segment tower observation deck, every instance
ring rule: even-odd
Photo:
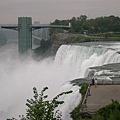
[[[29,50],[32,49],[32,31],[37,29],[46,28],[59,28],[66,29],[66,30],[71,28],[70,23],[69,26],[57,25],[50,25],[46,24],[42,25],[41,24],[37,25],[32,25],[32,18],[30,17],[18,17],[18,24],[13,24],[15,25],[11,24],[1,25],[1,28],[9,29],[18,30],[18,47],[19,53],[24,53]]]

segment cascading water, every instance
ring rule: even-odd
[[[59,49],[56,56],[55,61],[55,63],[61,66],[61,65],[66,66],[67,66],[71,73],[70,72],[71,76],[71,79],[74,79],[78,77],[79,79],[80,77],[82,78],[87,76],[86,72],[89,67],[98,66],[105,64],[114,63],[120,62],[120,56],[115,50],[109,49],[103,47],[93,46],[88,46],[72,45],[62,45]]]
[[[84,46],[76,45],[62,45],[59,49],[56,55],[55,60],[55,65],[58,65],[58,68],[60,68],[63,66],[67,68],[67,72],[70,73],[65,75],[69,75],[70,79],[72,80],[78,78],[82,78],[87,77],[88,73],[88,68],[91,67],[96,66],[100,66],[105,64],[116,63],[120,62],[120,54],[116,53],[116,51],[108,48],[106,47],[110,47],[109,45],[105,47],[100,47],[97,45],[88,46],[82,45]],[[74,86],[73,86],[69,83],[67,83],[61,87],[61,91],[68,90],[73,90],[73,94],[68,97],[63,96],[61,99],[65,101],[65,103],[64,105],[59,107],[60,110],[63,111],[64,111],[63,118],[63,120],[68,119],[70,119],[70,115],[69,114],[79,103],[81,99],[79,92],[80,87]],[[115,48],[117,46],[112,45],[111,47]],[[119,46],[119,45],[120,44],[116,45]],[[69,88],[71,89],[66,89]]]
[[[4,120],[6,118],[17,117],[17,116],[25,113],[25,107],[26,99],[31,98],[32,96],[32,88],[35,86],[40,91],[43,87],[48,86],[49,88],[48,94],[51,98],[52,97],[59,92],[73,90],[73,93],[66,96],[61,97],[65,102],[64,106],[60,106],[59,109],[62,111],[63,115],[63,120],[71,119],[70,118],[69,112],[73,110],[78,104],[80,102],[81,96],[79,92],[80,87],[76,85],[77,86],[73,86],[69,81],[77,78],[82,78],[87,76],[88,74],[88,68],[94,66],[102,65],[104,64],[120,62],[120,56],[116,51],[111,49],[107,49],[106,47],[98,47],[98,45],[94,46],[90,45],[91,46],[81,45],[62,45],[59,49],[57,53],[54,62],[52,59],[48,58],[41,61],[36,61],[31,58],[29,58],[22,60],[18,59],[18,57],[17,52],[16,54],[17,49],[15,45],[5,45],[0,48],[0,95],[1,99],[0,100],[0,120]],[[119,44],[116,46],[120,46]],[[60,90],[57,89],[60,88]]]

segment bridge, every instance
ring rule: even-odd
[[[66,29],[66,30],[70,29],[71,26],[69,22],[69,26],[60,25],[56,25],[44,24],[36,25],[34,24],[29,26],[31,29],[32,27],[32,31],[33,30],[44,28],[59,28]],[[18,25],[16,24],[4,24],[6,25],[1,25],[1,28],[9,29],[18,30]]]
[[[33,24],[32,26],[32,18],[30,17],[18,17],[18,24],[11,24],[1,25],[1,28],[10,29],[17,30],[18,32],[18,47],[19,53],[25,53],[27,51],[32,49],[32,31],[37,29],[46,28],[61,28],[66,30],[71,28],[71,27],[70,23],[69,26],[59,25],[52,25],[46,24],[40,25],[42,24],[38,25]]]

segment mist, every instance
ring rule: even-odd
[[[33,87],[35,87],[38,89],[38,93],[45,87],[47,86],[49,89],[48,88],[48,92],[45,93],[48,94],[50,99],[56,95],[58,93],[57,92],[64,82],[70,80],[70,72],[67,67],[63,69],[62,67],[57,67],[59,66],[55,65],[54,61],[52,58],[48,58],[41,61],[36,61],[34,60],[30,57],[25,57],[25,59],[20,59],[18,54],[17,45],[12,44],[8,44],[0,47],[0,99],[0,119],[3,120],[1,119],[16,117],[17,119],[18,115],[26,114],[25,113],[25,108],[26,110],[25,102],[26,104],[26,99],[29,99],[33,97]],[[2,112],[2,116],[1,114]]]

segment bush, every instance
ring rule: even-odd
[[[96,114],[101,116],[105,119],[103,120],[120,120],[120,103],[118,101],[114,100],[112,100],[112,103],[100,109]]]
[[[85,95],[86,92],[88,87],[88,83],[83,83],[81,89],[80,88],[80,93],[83,95]]]
[[[20,116],[21,119],[19,120],[61,120],[62,113],[58,110],[55,111],[55,108],[59,107],[57,106],[64,103],[64,101],[58,101],[57,99],[64,94],[68,94],[72,92],[73,91],[63,92],[61,93],[55,97],[51,100],[47,100],[45,99],[49,96],[48,95],[44,95],[44,93],[48,88],[46,87],[42,90],[40,94],[38,94],[37,90],[34,86],[33,90],[34,94],[33,98],[29,100],[28,98],[27,101],[26,106],[28,107],[26,115],[26,117],[22,116]],[[17,120],[14,118],[10,119],[6,119],[9,120]]]

